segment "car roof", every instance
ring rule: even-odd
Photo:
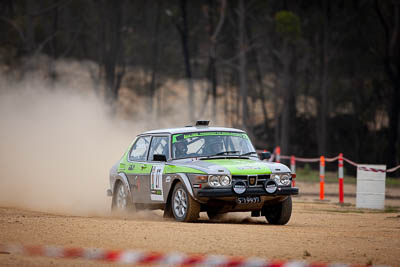
[[[152,134],[169,134],[186,133],[195,132],[224,131],[233,132],[246,133],[242,130],[233,128],[222,127],[218,127],[198,126],[189,126],[187,127],[186,127],[162,129],[147,131],[141,134],[141,135]]]

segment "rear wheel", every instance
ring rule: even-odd
[[[126,187],[122,182],[118,182],[116,186],[115,187],[113,194],[111,210],[114,212],[128,212],[132,205],[129,195],[128,189]]]
[[[281,225],[287,224],[291,216],[292,210],[292,200],[290,195],[289,197],[282,202],[277,203],[273,205],[264,207],[263,211],[267,220],[270,224]]]
[[[200,204],[191,197],[183,184],[179,182],[176,185],[173,192],[171,202],[172,210],[174,217],[177,221],[186,222],[191,222],[196,221],[199,216],[200,208]]]

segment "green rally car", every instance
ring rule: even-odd
[[[207,212],[209,219],[216,219],[223,213],[238,211],[249,211],[253,217],[264,216],[270,224],[285,224],[289,221],[292,210],[292,202],[291,195],[298,194],[298,188],[292,187],[292,176],[289,168],[283,164],[264,161],[271,156],[268,152],[262,153],[260,160],[247,134],[243,131],[238,129],[219,127],[208,127],[208,121],[197,121],[196,126],[148,131],[137,136],[121,159],[110,170],[110,188],[107,195],[112,196],[112,211],[123,211],[143,209],[164,209],[164,217],[174,218],[178,221],[189,222],[197,220],[200,212]]]

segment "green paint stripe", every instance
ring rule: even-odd
[[[167,165],[164,168],[164,174],[181,173],[187,173],[202,174],[206,174],[206,173],[200,170],[188,167],[183,166]]]

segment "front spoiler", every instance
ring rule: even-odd
[[[276,192],[272,194],[268,193],[263,189],[265,188],[247,188],[246,192],[240,195],[234,193],[232,189],[230,188],[223,188],[217,189],[219,188],[213,188],[201,189],[197,192],[197,196],[200,197],[221,197],[244,196],[273,196],[292,195],[296,195],[299,193],[299,189],[296,187],[278,187],[277,191]]]

